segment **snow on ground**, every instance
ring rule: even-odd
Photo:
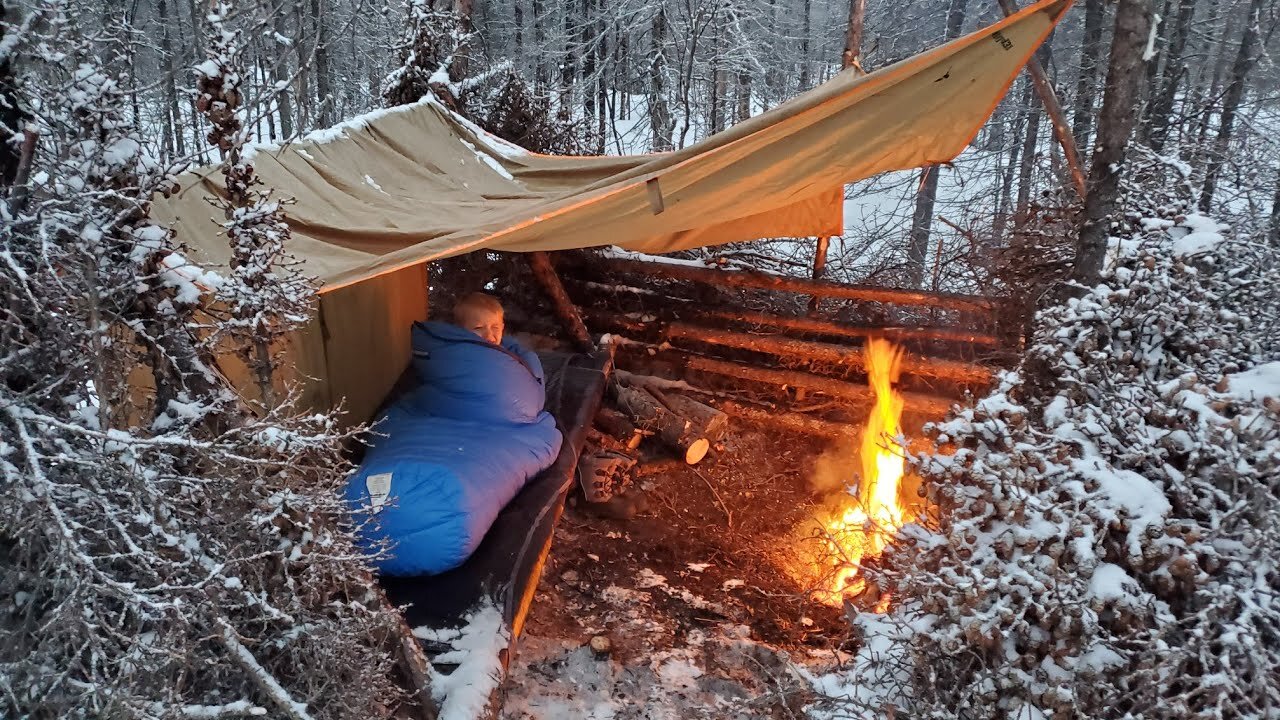
[[[655,651],[647,656],[624,659],[597,655],[590,647],[561,639],[526,637],[521,642],[504,703],[501,720],[741,720],[776,717],[836,718],[827,711],[841,703],[819,702],[813,688],[821,688],[832,658],[798,663],[785,653],[751,640],[747,626],[724,624],[704,632],[690,632],[681,646]]]
[[[413,633],[420,641],[447,646],[448,650],[432,657],[432,666],[455,665],[455,669],[448,674],[433,670],[432,693],[439,706],[439,720],[470,720],[481,717],[501,677],[502,669],[500,653],[508,647],[509,631],[503,622],[500,610],[492,604],[479,606],[467,616],[467,624],[462,627],[445,629],[425,627],[414,628]]]

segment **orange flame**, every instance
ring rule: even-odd
[[[902,396],[892,388],[899,376],[902,349],[886,340],[872,339],[867,343],[865,359],[869,382],[875,396],[875,403],[863,434],[861,450],[862,480],[858,487],[857,502],[826,526],[826,544],[839,565],[829,587],[818,593],[820,600],[836,605],[846,596],[857,596],[866,589],[866,580],[860,577],[860,563],[866,558],[880,555],[899,529],[908,521],[908,513],[898,497],[906,467],[905,453],[896,440],[901,435],[900,419],[904,404]],[[875,605],[875,612],[887,611],[889,597],[885,595]]]

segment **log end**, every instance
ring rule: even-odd
[[[691,442],[685,452],[685,462],[689,465],[694,465],[698,463],[705,457],[709,450],[710,446],[710,441],[704,437]]]

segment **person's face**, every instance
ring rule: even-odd
[[[500,344],[504,331],[504,320],[503,313],[474,309],[465,314],[463,326],[487,341],[494,344]]]

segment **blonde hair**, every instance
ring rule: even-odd
[[[473,313],[479,312],[487,314],[496,314],[500,316],[504,314],[503,306],[495,297],[481,292],[472,292],[459,299],[453,307],[452,315],[455,323],[465,323]]]

